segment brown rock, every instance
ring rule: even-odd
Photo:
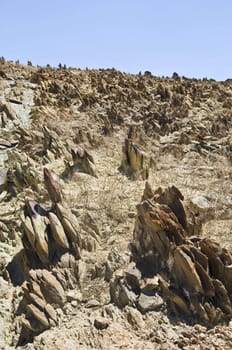
[[[49,263],[49,259],[48,242],[46,231],[46,224],[44,218],[38,215],[31,217],[31,220],[35,235],[35,241],[34,248],[36,253],[40,259],[42,263],[46,265]]]
[[[77,258],[78,257],[80,257],[80,250],[79,250],[81,242],[81,239],[77,229],[72,221],[70,213],[60,204],[57,204],[56,207],[56,212],[59,219],[70,242],[74,244],[76,247]]]
[[[96,317],[94,321],[94,325],[97,329],[101,330],[106,329],[109,325],[109,320],[108,320],[105,318],[101,317],[97,317],[97,319]]]
[[[48,168],[44,167],[44,178],[45,186],[49,194],[50,198],[53,203],[57,203],[62,201],[62,196],[59,184],[57,180],[55,180],[55,179],[51,172]]]
[[[12,120],[16,119],[16,113],[14,109],[9,103],[5,103],[3,109],[3,110],[6,114],[9,119]]]
[[[58,281],[50,272],[46,270],[42,270],[42,277],[40,281],[41,285],[41,289],[46,301],[52,305],[57,305],[61,306],[64,305],[65,301],[65,295],[64,290],[62,286]]]
[[[146,293],[153,293],[153,295],[158,288],[159,286],[159,277],[157,276],[152,277],[154,278],[146,278],[141,280],[140,283],[141,292]]]
[[[172,273],[177,282],[178,286],[183,288],[187,288],[189,291],[194,292],[203,293],[203,290],[200,278],[196,270],[195,265],[189,256],[185,253],[181,247],[177,247],[174,251],[174,265]]]
[[[32,304],[28,304],[27,307],[27,313],[32,316],[40,323],[46,328],[50,327],[49,326],[49,322],[45,314],[41,311],[34,305]]]
[[[122,152],[123,152],[122,160],[120,169],[124,172],[130,177],[131,177],[136,180],[136,179],[140,179],[144,180],[148,178],[149,172],[148,162],[148,158],[144,152],[139,149],[139,147],[134,144],[131,139],[127,138],[126,137],[125,141]]]
[[[69,248],[69,244],[65,233],[62,225],[58,218],[54,213],[50,212],[49,212],[48,216],[51,228],[51,229],[54,239],[58,245],[62,247],[67,249]]]
[[[178,220],[185,230],[186,228],[187,230],[187,220],[185,210],[183,205],[182,202],[184,198],[181,192],[174,186],[170,187],[166,188],[168,189],[162,190],[158,189],[158,193],[157,191],[155,195],[155,199],[157,203],[162,204],[168,205],[170,209],[171,209],[178,219]]]
[[[96,177],[96,174],[94,164],[94,160],[92,156],[85,148],[79,147],[75,149],[73,148],[72,147],[71,152],[73,163],[74,164],[67,163],[66,166],[66,171],[72,175],[75,171],[76,170],[78,170],[86,173],[95,177]]]

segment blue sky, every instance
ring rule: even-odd
[[[226,0],[123,0],[6,0],[1,0],[0,43],[0,55],[10,60],[18,60],[25,64],[29,59],[33,64],[43,65],[50,64],[55,67],[60,63],[79,68],[115,68],[125,72],[136,73],[147,70],[151,71],[155,75],[171,76],[173,72],[190,77],[202,78],[206,77],[221,80],[232,77],[232,0]]]

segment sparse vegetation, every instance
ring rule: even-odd
[[[137,206],[141,202],[148,172],[142,170],[149,168],[150,191],[157,188],[156,199],[162,192],[159,188],[175,185],[184,196],[183,202],[190,224],[203,227],[196,232],[202,238],[214,239],[223,247],[232,252],[232,209],[231,198],[232,194],[231,175],[232,130],[231,113],[232,85],[230,80],[221,83],[207,79],[200,80],[181,77],[175,72],[172,77],[155,77],[149,72],[134,75],[120,72],[114,69],[91,70],[69,69],[60,63],[58,68],[47,67],[37,67],[7,61],[1,57],[0,86],[2,98],[0,109],[1,136],[0,163],[0,294],[3,302],[0,306],[0,324],[3,323],[7,333],[0,333],[0,344],[10,349],[16,346],[23,326],[29,333],[22,332],[24,341],[33,341],[22,348],[43,349],[45,342],[48,350],[65,348],[72,349],[79,344],[85,349],[109,349],[114,338],[116,346],[123,348],[152,349],[158,347],[195,349],[198,343],[205,349],[212,347],[230,350],[232,341],[231,327],[222,323],[210,330],[176,313],[169,314],[170,308],[162,299],[158,275],[152,275],[137,286],[137,290],[155,294],[163,306],[158,310],[141,313],[144,309],[138,306],[138,295],[121,283],[124,277],[134,275],[128,263],[136,257],[136,235],[146,219],[144,215],[137,216]],[[38,294],[46,277],[51,279],[62,293],[62,306],[49,308],[45,293]],[[154,221],[158,225],[156,213],[152,208],[149,223],[140,247],[146,256],[154,258],[154,251],[149,251],[149,242],[154,245]],[[116,288],[111,279],[117,279],[123,288],[123,298],[128,302],[127,306],[119,308],[110,300],[109,287]],[[175,274],[167,272],[166,276],[174,276],[169,282],[174,287],[178,299],[180,288],[182,297],[188,299],[188,290],[176,285]],[[193,252],[199,238],[195,235],[187,238]],[[133,152],[122,152],[127,138],[133,146]],[[49,183],[45,186],[43,174],[45,167],[50,181],[50,199],[48,193]],[[52,236],[52,224],[54,233],[57,221],[63,241],[58,235]],[[211,301],[204,293],[202,304],[207,308]],[[36,234],[44,239],[39,242],[30,238]],[[119,167],[124,160],[126,165],[123,172]],[[187,260],[193,259],[193,254],[189,253]],[[25,285],[20,286],[26,275]],[[225,305],[231,305],[229,298]],[[203,310],[199,306],[198,315]],[[168,300],[173,300],[173,295]]]

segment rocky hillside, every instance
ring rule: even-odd
[[[232,146],[232,81],[197,80],[179,76],[175,73],[171,78],[153,77],[149,71],[135,76],[113,70],[80,70],[76,69],[24,66],[0,58],[0,303],[0,349],[81,349],[231,349],[232,345]]]

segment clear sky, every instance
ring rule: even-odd
[[[171,76],[173,72],[190,77],[202,78],[206,77],[221,80],[232,77],[232,0],[83,0],[1,0],[0,5],[1,16],[0,23],[0,55],[9,60],[18,60],[24,64],[29,60],[36,65],[43,65],[50,64],[55,67],[60,63],[79,68],[115,68],[125,72],[136,73],[147,70],[151,71],[155,75]]]

